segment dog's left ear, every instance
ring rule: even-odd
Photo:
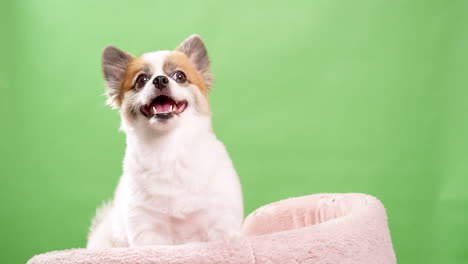
[[[176,49],[176,50],[181,52],[185,54],[191,61],[196,68],[200,73],[204,81],[204,82],[208,89],[212,86],[213,78],[210,68],[210,63],[206,48],[202,40],[198,35],[195,34],[190,36],[181,43]]]

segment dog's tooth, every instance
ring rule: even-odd
[[[172,112],[173,110],[173,106],[172,103],[169,109],[169,112]]]
[[[173,112],[176,112],[178,109],[177,105],[174,105],[173,108]]]
[[[153,106],[152,109],[153,113],[151,114],[156,114],[157,112],[157,110],[155,106]]]

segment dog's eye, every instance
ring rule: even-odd
[[[149,79],[149,77],[145,74],[140,74],[137,78],[135,84],[136,87],[139,88],[143,87]]]
[[[177,82],[179,83],[183,83],[187,81],[187,79],[185,73],[181,71],[177,71],[173,73],[171,77],[172,78]]]

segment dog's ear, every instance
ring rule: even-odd
[[[124,78],[127,67],[133,58],[133,56],[129,54],[124,52],[113,46],[107,46],[104,50],[102,56],[102,68],[104,76],[106,83],[106,94],[108,98],[107,103],[116,109],[120,104],[120,100],[119,96],[120,94],[121,84]]]
[[[194,34],[190,36],[181,43],[176,49],[176,50],[181,52],[185,54],[191,61],[195,67],[201,75],[207,88],[209,88],[212,86],[213,78],[210,68],[210,63],[206,48],[202,40],[199,36]]]

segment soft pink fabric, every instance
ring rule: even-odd
[[[33,257],[28,264],[130,264],[209,264],[213,263],[240,264],[265,264],[270,263],[287,264],[291,263],[326,264],[395,264],[396,260],[391,241],[384,207],[376,198],[363,194],[318,194],[280,201],[261,207],[248,216],[244,223],[243,236],[226,241],[190,244],[175,246],[157,246],[137,248],[119,248],[100,250],[74,249],[47,253]]]

